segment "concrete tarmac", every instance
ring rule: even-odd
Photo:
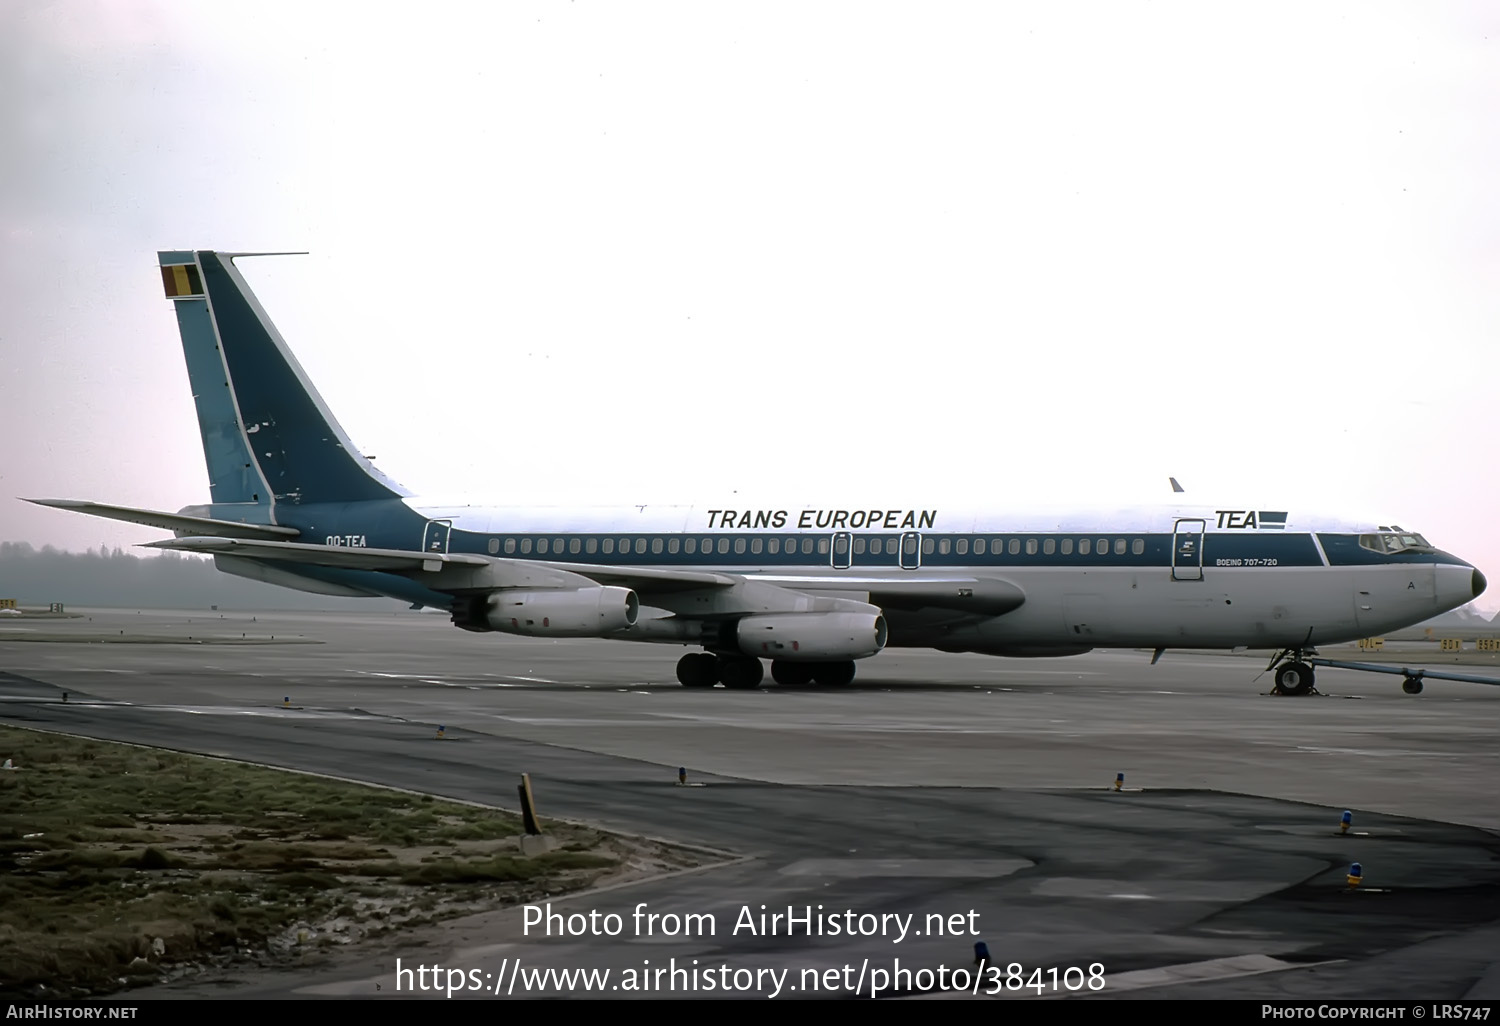
[[[1104,652],[1057,660],[1011,660],[895,650],[861,662],[856,683],[841,689],[683,690],[674,680],[679,647],[471,635],[433,614],[244,614],[89,611],[79,620],[0,624],[0,722],[263,762],[513,808],[519,774],[531,773],[540,813],[732,852],[742,858],[724,867],[553,902],[553,912],[619,914],[619,935],[541,936],[518,908],[468,917],[298,970],[187,980],[132,993],[148,996],[387,996],[434,980],[395,970],[437,964],[511,996],[851,997],[855,992],[902,999],[1019,997],[1038,992],[986,975],[977,995],[930,988],[919,970],[970,969],[976,940],[1046,994],[1284,999],[1497,997],[1500,987],[1500,804],[1493,801],[1500,688],[1431,680],[1422,696],[1403,695],[1396,677],[1320,668],[1317,696],[1272,698],[1264,663],[1233,656]],[[529,977],[542,969],[609,970],[596,984]],[[757,918],[812,909],[814,934]],[[691,937],[650,913],[701,916]],[[1344,879],[1351,862],[1363,864],[1363,884],[1351,893]],[[1342,810],[1354,813],[1352,835],[1338,835]]]

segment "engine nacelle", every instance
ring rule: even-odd
[[[494,630],[518,635],[548,637],[597,637],[633,626],[639,611],[639,600],[632,590],[619,587],[603,586],[594,588],[542,590],[501,590],[490,594],[484,620]]]
[[[857,659],[875,655],[885,647],[888,634],[885,618],[878,614],[842,612],[748,616],[737,623],[737,645],[742,652],[752,656],[793,661],[816,661]]]

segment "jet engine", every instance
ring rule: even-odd
[[[774,615],[760,615],[743,618],[737,623],[737,646],[743,653],[758,657],[789,661],[839,661],[857,659],[875,655],[885,647],[888,634],[886,622],[882,615],[848,612],[826,612]]]
[[[632,590],[612,585],[582,589],[500,590],[490,594],[484,620],[491,629],[511,634],[545,637],[598,637],[633,626],[639,611],[639,599]]]

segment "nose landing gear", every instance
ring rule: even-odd
[[[1315,649],[1307,648],[1284,649],[1276,655],[1268,666],[1267,670],[1275,670],[1275,684],[1271,693],[1276,695],[1299,696],[1317,693],[1314,686],[1315,678],[1313,667],[1306,661],[1307,657],[1315,655]],[[1289,657],[1291,661],[1283,663]]]

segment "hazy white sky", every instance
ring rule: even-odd
[[[11,496],[74,497],[167,509],[207,500],[207,481],[170,302],[163,297],[153,254],[163,248],[310,250],[312,255],[241,262],[248,278],[350,436],[392,476],[416,490],[523,502],[726,502],[730,496],[933,506],[1167,497],[1171,474],[1206,502],[1368,512],[1418,530],[1500,579],[1495,462],[1500,298],[1500,8],[1487,4],[657,4],[547,3],[383,5],[67,1],[0,6],[0,539],[75,548],[154,541],[163,533],[27,506]]]

